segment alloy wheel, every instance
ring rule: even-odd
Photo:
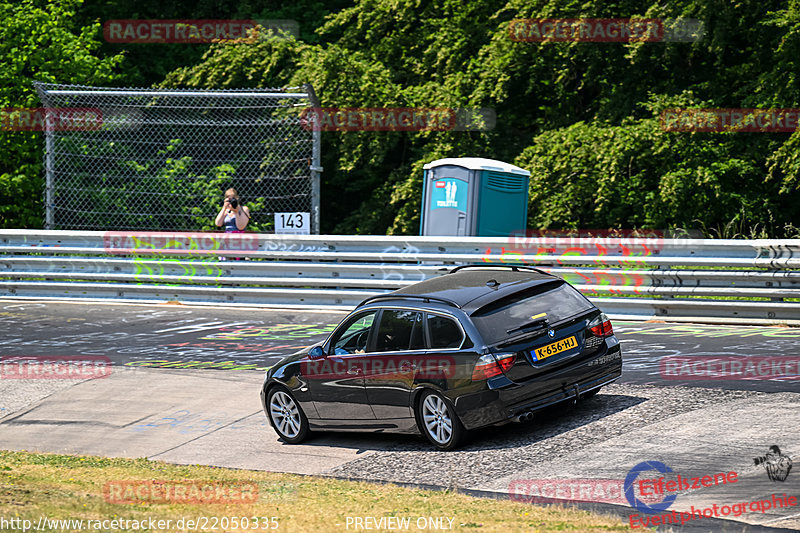
[[[302,427],[302,423],[300,411],[293,399],[289,394],[283,391],[276,391],[272,396],[270,404],[270,415],[275,427],[282,436],[288,439],[295,439],[300,434]]]
[[[438,444],[445,445],[452,439],[453,433],[453,422],[449,414],[447,406],[442,398],[436,395],[431,394],[424,399],[422,409],[422,415],[423,421],[429,436]]]

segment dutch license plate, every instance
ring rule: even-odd
[[[536,349],[535,349],[534,353],[537,361],[540,361],[546,358],[576,347],[578,346],[578,344],[575,336],[571,336],[555,342]]]

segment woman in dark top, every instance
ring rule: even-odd
[[[237,191],[231,188],[226,191],[223,206],[216,218],[215,223],[218,227],[225,226],[225,232],[239,233],[243,232],[250,220],[250,213],[248,208],[240,203]]]

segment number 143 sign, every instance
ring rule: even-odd
[[[306,212],[283,212],[274,214],[275,218],[274,226],[275,230],[275,234],[310,234],[310,213]]]

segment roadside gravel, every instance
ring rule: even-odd
[[[19,411],[57,392],[72,387],[86,379],[6,379],[0,378],[0,419]]]
[[[629,435],[636,430],[685,413],[734,401],[768,396],[760,392],[612,384],[595,397],[572,407],[555,408],[536,417],[533,422],[484,429],[476,433],[468,443],[457,451],[441,452],[432,450],[424,440],[405,437],[398,439],[398,444],[389,450],[363,457],[330,470],[327,475],[374,480],[429,484],[459,488],[473,488],[502,490],[502,486],[492,487],[492,480],[506,480],[510,473],[537,470],[548,471],[547,464],[556,459],[570,456],[591,445],[624,435]]]

